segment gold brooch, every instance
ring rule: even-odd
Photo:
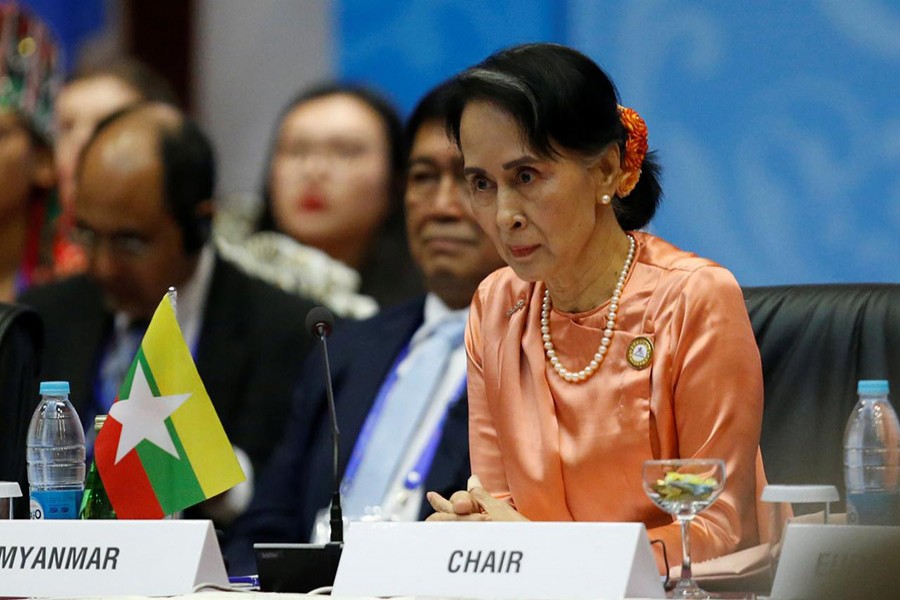
[[[506,316],[509,318],[517,311],[524,307],[525,303],[525,299],[520,299],[517,303],[506,312]]]
[[[630,365],[636,369],[641,370],[649,366],[652,360],[653,352],[653,344],[647,337],[636,337],[629,345],[627,351],[627,359]]]

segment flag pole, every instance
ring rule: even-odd
[[[177,290],[173,285],[168,288],[167,294],[169,298],[173,311],[177,320]]]
[[[166,293],[169,298],[174,314],[177,321],[177,291],[174,286],[170,286]],[[177,511],[173,513],[164,517],[164,519],[169,520],[177,520],[181,519],[183,511]]]

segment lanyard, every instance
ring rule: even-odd
[[[410,346],[408,342],[398,356],[393,365],[387,378],[381,387],[374,403],[367,416],[353,449],[345,471],[341,486],[341,492],[347,494],[359,469],[367,447],[382,413],[388,396],[398,380],[398,368],[409,354]],[[432,433],[422,452],[404,479],[404,487],[408,490],[414,490],[420,485],[431,466],[438,447],[449,407],[454,402],[449,402],[437,426]],[[459,399],[466,388],[465,376],[453,398],[454,401]]]
[[[436,427],[432,433],[420,456],[406,476],[404,480],[404,488],[409,491],[417,489],[423,482],[425,477],[429,471],[441,439],[448,412],[451,405],[460,399],[466,390],[466,376],[463,379],[455,392],[451,402],[448,403]]]

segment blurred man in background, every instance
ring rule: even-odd
[[[176,106],[178,102],[173,89],[163,77],[149,66],[132,58],[122,57],[102,66],[82,71],[66,82],[57,95],[54,110],[54,117],[56,128],[55,153],[61,214],[56,221],[56,233],[53,245],[54,270],[59,275],[68,275],[83,272],[86,267],[86,257],[79,246],[71,242],[69,238],[74,219],[75,177],[79,156],[95,128],[103,119],[124,108],[142,101],[157,101]]]
[[[311,304],[251,278],[218,258],[208,241],[215,173],[213,154],[206,136],[174,107],[150,103],[127,108],[102,122],[87,141],[77,170],[73,236],[87,255],[87,273],[33,291],[21,300],[37,309],[46,324],[46,337],[43,377],[71,381],[71,398],[88,432],[95,415],[108,413],[153,312],[170,285],[178,288],[177,315],[181,330],[224,427],[251,481],[253,470],[265,462],[281,432],[298,366],[311,341],[300,325]],[[249,485],[203,504],[203,514],[224,524],[241,511],[249,500]]]

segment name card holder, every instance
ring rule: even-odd
[[[226,585],[228,581],[217,539],[210,521],[191,520],[27,521],[0,521],[0,596],[49,596],[62,598],[85,596],[123,595],[166,596],[190,593],[196,585],[203,583]]]
[[[644,525],[637,523],[400,523],[360,522],[351,524],[346,533],[346,541],[334,584],[333,596],[431,596],[485,599],[526,599],[566,600],[628,597],[665,598],[663,588]]]
[[[896,598],[900,585],[900,527],[831,525],[790,523],[787,527],[770,597],[774,600],[833,598]]]

